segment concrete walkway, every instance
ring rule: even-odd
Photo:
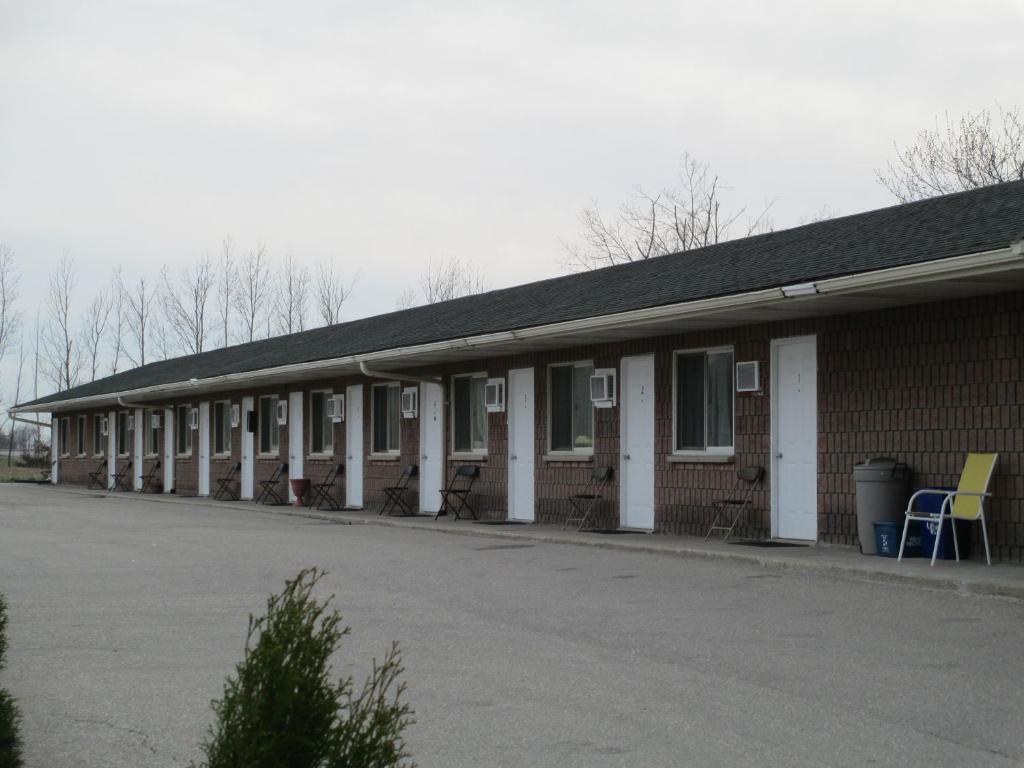
[[[556,526],[534,524],[516,525],[492,525],[444,518],[434,521],[432,517],[381,517],[376,512],[358,511],[334,512],[288,506],[263,506],[248,502],[216,501],[207,497],[179,497],[172,495],[103,492],[64,486],[40,486],[41,491],[157,503],[236,508],[249,511],[330,521],[340,524],[359,524],[418,529],[447,534],[595,547],[679,557],[742,561],[773,569],[819,573],[825,576],[862,581],[895,583],[964,594],[995,596],[1024,600],[1024,566],[997,563],[990,566],[978,561],[939,561],[931,568],[928,558],[913,558],[898,562],[894,559],[862,555],[852,548],[823,545],[800,547],[767,548],[723,543],[719,540],[706,542],[696,537],[635,533],[614,535],[562,530]]]

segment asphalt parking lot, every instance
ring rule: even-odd
[[[373,657],[399,641],[416,722],[408,741],[419,766],[464,766],[1013,766],[1024,760],[1024,602],[762,569],[756,565],[368,526],[346,526],[259,510],[80,496],[40,487],[0,486],[0,588],[10,600],[10,665],[1,680],[21,702],[28,766],[179,766],[195,759],[225,677],[241,657],[248,612],[261,610],[267,595],[303,567],[317,565],[331,571],[324,583],[353,630],[336,670],[361,678]]]

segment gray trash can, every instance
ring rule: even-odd
[[[910,493],[910,473],[907,465],[887,457],[874,457],[854,467],[854,478],[856,485],[856,511],[861,552],[868,555],[877,555],[873,523],[877,521],[902,521]]]

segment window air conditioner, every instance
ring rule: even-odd
[[[759,362],[755,361],[741,362],[736,364],[736,392],[755,392],[761,389],[759,377]]]
[[[488,412],[504,412],[505,408],[505,378],[492,378],[487,380],[485,387],[485,407]]]
[[[240,423],[240,404],[231,404],[231,411],[230,422],[232,428],[237,428]]]
[[[344,420],[345,397],[342,393],[328,397],[326,405],[327,411],[327,415],[333,423],[338,423]]]
[[[192,430],[197,430],[199,426],[199,408],[191,408],[189,412],[189,425]]]
[[[150,424],[152,429],[158,429],[162,427],[162,418],[161,414],[157,413],[151,414],[151,419]]]
[[[100,433],[103,437],[108,435],[108,417],[102,417],[100,421]]]
[[[135,427],[135,423],[134,415],[129,413],[126,418],[126,427],[128,431],[133,431]]]
[[[418,414],[418,387],[407,387],[402,390],[401,397],[401,407],[403,418],[416,418]]]
[[[594,375],[590,377],[591,400],[594,406],[600,408],[609,408],[614,406],[616,402],[616,369],[595,369]]]
[[[288,410],[288,402],[280,399],[277,404],[277,421],[278,425],[283,425],[287,424]]]

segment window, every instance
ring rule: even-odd
[[[191,406],[187,405],[179,405],[176,409],[175,427],[177,435],[176,440],[176,453],[180,456],[190,456],[192,452],[192,431],[190,421]]]
[[[77,416],[77,432],[76,436],[77,450],[77,456],[86,456],[86,427],[87,421],[84,415]]]
[[[333,396],[332,391],[315,391],[310,394],[310,420],[311,426],[310,453],[315,454],[333,454],[333,420],[327,416],[327,403]]]
[[[453,377],[452,389],[453,446],[455,452],[463,452],[486,453],[488,445],[488,422],[485,404],[485,390],[487,379],[487,373]]]
[[[581,362],[565,365],[550,366],[549,398],[550,450],[554,452],[570,452],[591,453],[593,449],[593,407],[590,397],[589,381],[594,369],[591,362]]]
[[[128,456],[128,414],[125,410],[117,413],[116,436],[116,451],[118,456]]]
[[[399,453],[400,417],[400,388],[398,383],[382,385],[374,385],[372,389],[372,453]]]
[[[151,409],[145,411],[144,416],[145,422],[143,426],[145,438],[145,453],[149,456],[155,456],[159,454],[159,427],[154,426],[154,418],[159,416],[160,410]]]
[[[101,456],[105,454],[104,445],[104,437],[102,434],[102,422],[104,417],[101,415],[93,415],[93,444],[95,456]]]
[[[230,455],[232,449],[231,406],[231,401],[219,401],[214,403],[214,453],[220,455]]]
[[[70,456],[70,420],[68,417],[60,418],[59,452],[61,456]]]
[[[277,409],[279,397],[275,396],[264,396],[260,398],[259,405],[258,427],[259,431],[259,453],[277,455],[279,449],[279,426],[277,422]]]
[[[677,353],[675,363],[675,425],[674,451],[679,452],[692,452],[732,454],[734,444],[734,423],[733,349],[726,348]]]

